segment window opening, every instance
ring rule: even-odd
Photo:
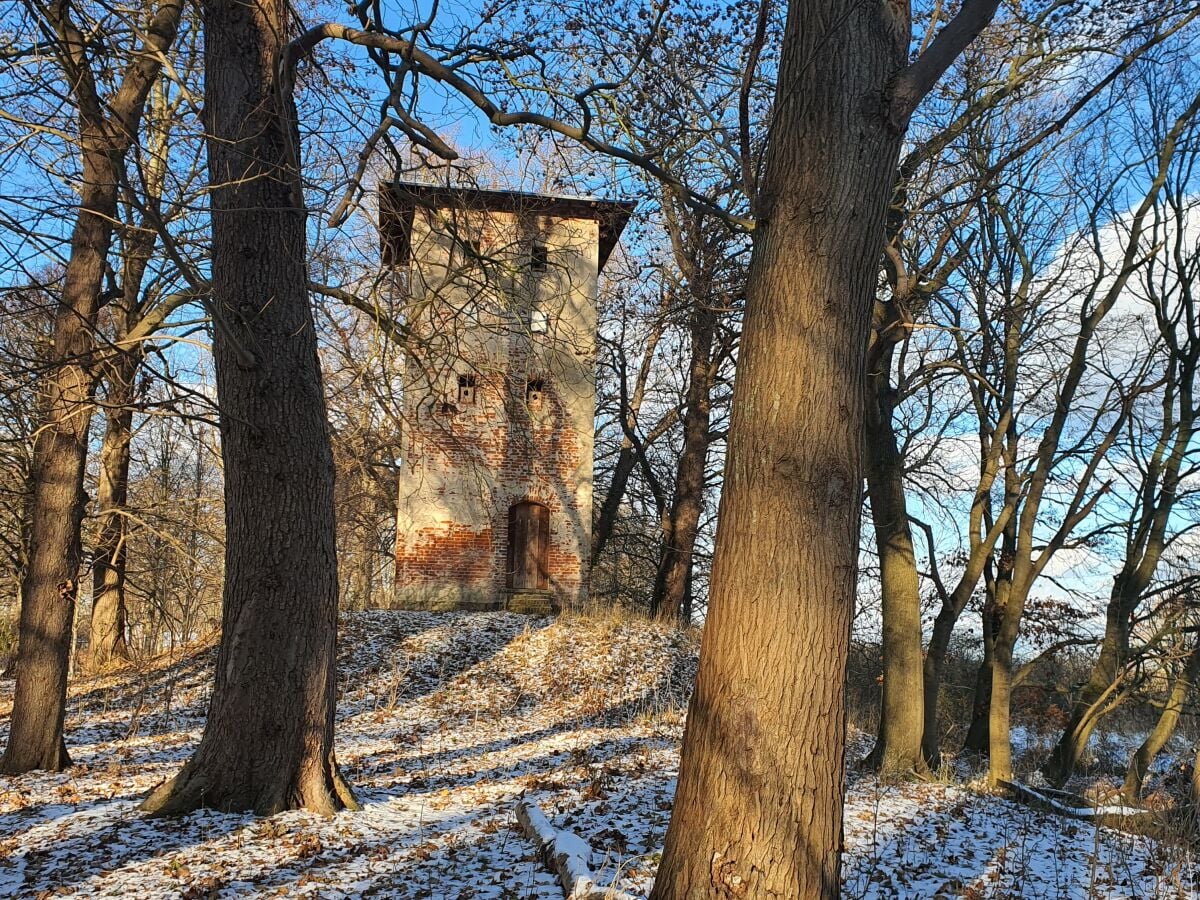
[[[476,397],[476,376],[473,374],[460,374],[458,377],[458,402],[463,405],[471,405],[475,403]]]
[[[544,381],[541,379],[531,379],[527,382],[526,391],[526,403],[529,408],[535,410],[541,409],[544,401],[545,389]]]

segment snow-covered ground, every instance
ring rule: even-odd
[[[563,894],[514,820],[519,799],[534,800],[557,829],[571,829],[589,843],[598,881],[636,897],[647,895],[671,809],[686,696],[695,668],[695,638],[640,621],[580,619],[558,622],[513,616],[371,612],[349,615],[342,620],[338,756],[364,808],[325,819],[297,811],[267,819],[203,812],[175,820],[146,820],[135,809],[144,792],[177,769],[200,736],[214,651],[202,648],[141,673],[73,684],[66,734],[76,766],[63,774],[0,778],[0,897],[95,896],[197,898],[243,896],[552,899]],[[1200,897],[1196,861],[1179,848],[1044,814],[958,786],[934,784],[889,787],[852,775],[845,821],[847,897],[969,898]],[[0,716],[7,716],[13,682],[0,682]],[[7,736],[7,718],[0,718],[0,741]]]

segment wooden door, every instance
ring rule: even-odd
[[[543,590],[549,588],[547,561],[549,538],[549,523],[548,508],[536,502],[522,502],[511,507],[509,513],[508,584],[511,590]]]

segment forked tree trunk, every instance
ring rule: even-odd
[[[973,714],[964,749],[981,754],[987,753],[987,722],[990,691],[990,671],[993,634],[991,608],[996,586],[990,573],[993,547],[999,535],[989,517],[980,516],[977,521],[974,509],[972,515],[972,528],[978,531],[980,521],[986,523],[986,530],[972,546],[966,568],[953,592],[945,598],[935,618],[923,665],[924,720],[923,725],[922,752],[927,766],[936,769],[940,764],[939,699],[946,659],[955,626],[982,576],[989,599],[983,612],[984,658],[977,676]],[[977,491],[976,504],[984,503],[992,482],[986,474]],[[1001,526],[1007,529],[1008,516],[1014,508],[1009,506]],[[1014,504],[1018,498],[1009,493],[1005,504]]]
[[[1097,660],[1072,707],[1062,735],[1051,752],[1043,770],[1051,784],[1063,785],[1079,765],[1095,727],[1099,724],[1111,686],[1115,683],[1127,659],[1129,640],[1129,614],[1113,599],[1107,610],[1105,631]]]
[[[128,352],[120,355],[110,366],[106,396],[106,429],[101,448],[97,496],[100,520],[94,560],[93,591],[88,664],[98,670],[130,658],[126,635],[126,610],[125,601],[128,481],[131,449],[135,379],[140,363],[140,353]]]
[[[921,603],[916,560],[904,489],[904,462],[898,448],[893,425],[894,392],[890,385],[891,352],[883,354],[880,371],[870,373],[866,419],[866,475],[880,570],[882,613],[883,689],[877,742],[866,763],[888,778],[926,770],[922,748],[924,732],[924,711]]]
[[[691,312],[689,380],[685,401],[683,447],[676,471],[675,489],[660,554],[651,609],[658,618],[673,621],[681,620],[688,590],[699,523],[703,509],[706,467],[710,442],[712,351],[717,318],[715,311],[703,305],[711,298],[701,297],[695,300]]]
[[[618,376],[622,381],[622,408],[618,412],[624,433],[610,483],[593,527],[588,566],[595,567],[615,528],[621,504],[624,499],[629,480],[639,461],[632,434],[637,426],[656,350],[665,328],[666,312],[665,299],[659,321],[649,332],[636,378],[632,395],[628,395],[624,370]]]
[[[1186,700],[1200,677],[1200,641],[1192,649],[1183,668],[1174,681],[1161,713],[1153,729],[1131,758],[1122,789],[1122,796],[1129,802],[1136,804],[1140,799],[1145,779],[1151,765],[1176,730]]]
[[[209,170],[213,211],[212,286],[216,327],[214,345],[225,476],[226,564],[221,640],[211,703],[204,733],[195,754],[176,777],[154,791],[143,807],[155,814],[181,813],[200,807],[268,813],[300,807],[327,814],[355,802],[337,770],[333,752],[337,591],[332,458],[306,273],[306,218],[299,177],[299,136],[285,59],[289,6],[282,0],[209,0],[204,5]]]
[[[621,503],[624,498],[629,479],[637,465],[636,455],[631,440],[626,437],[620,446],[611,481],[606,492],[594,525],[590,556],[590,565],[595,566],[612,534],[616,523]]]

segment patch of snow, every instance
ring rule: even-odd
[[[376,611],[344,616],[339,647],[338,758],[364,809],[325,819],[299,811],[263,819],[203,811],[171,820],[145,819],[136,805],[149,789],[179,769],[199,739],[208,698],[214,648],[194,648],[138,672],[72,683],[66,735],[76,766],[64,773],[0,777],[0,896],[179,898],[257,896],[419,898],[430,900],[560,900],[563,891],[516,820],[518,803],[536,804],[559,842],[567,831],[579,837],[560,848],[586,866],[597,890],[644,898],[652,886],[674,795],[687,694],[697,665],[695,637],[644,622],[531,619],[504,613],[468,614]],[[849,897],[1200,897],[1192,851],[1053,815],[958,786],[935,784],[888,786],[851,773],[845,815],[844,896]],[[0,682],[0,732],[4,732],[12,682]]]

